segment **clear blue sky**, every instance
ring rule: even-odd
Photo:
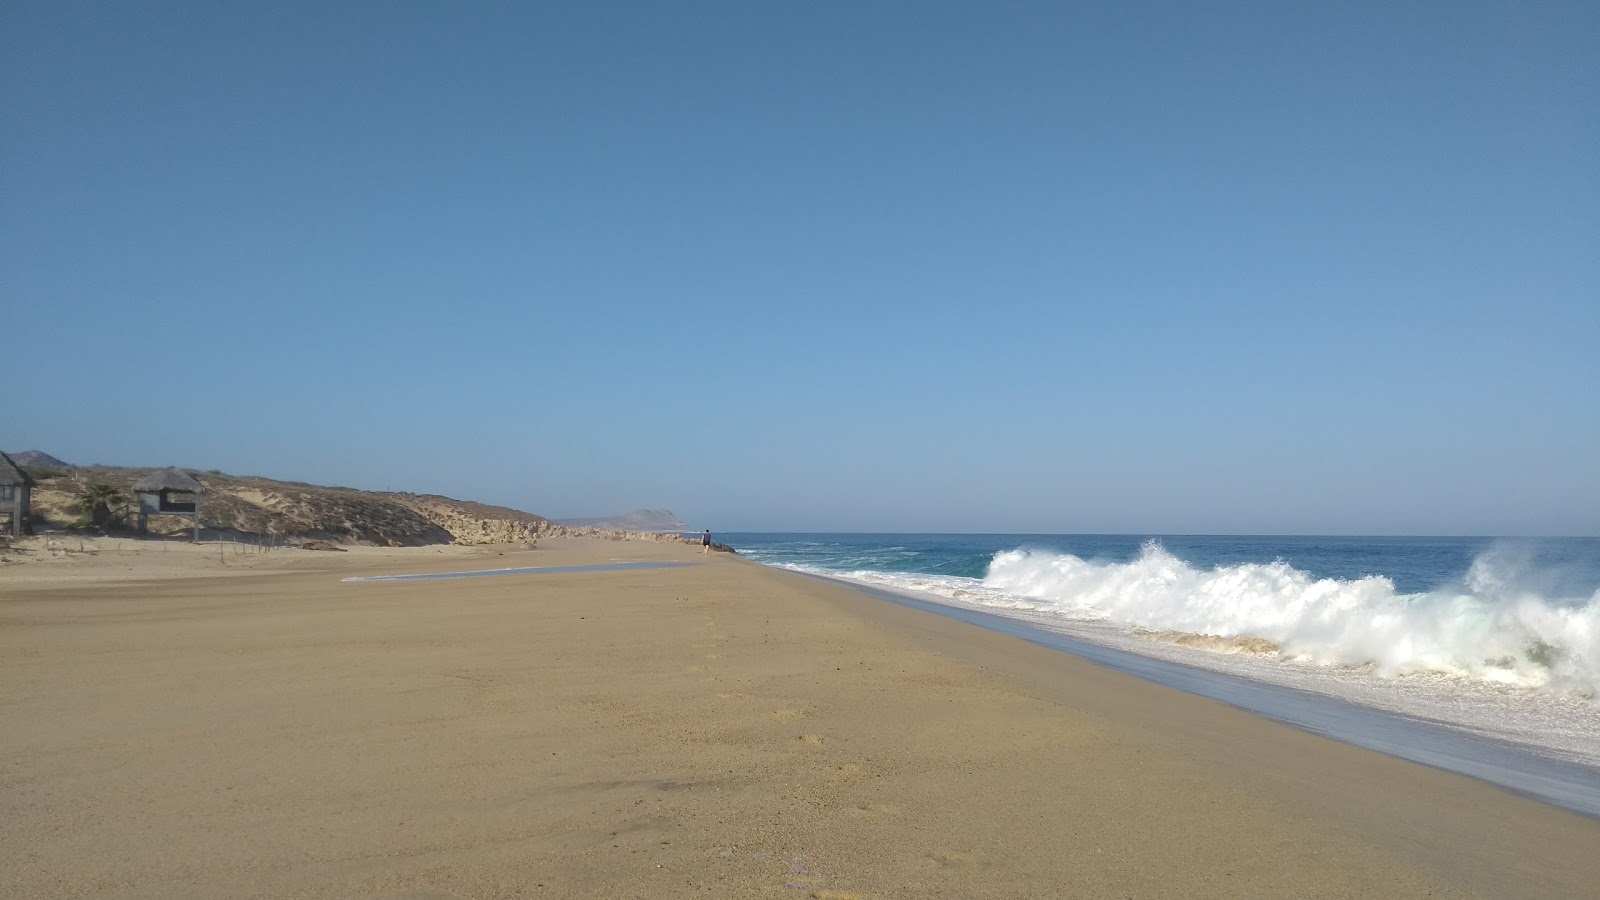
[[[1590,2],[1298,4],[970,3],[51,3],[0,7],[0,295],[6,332],[0,448],[42,449],[72,461],[188,467],[467,497],[560,517],[663,505],[712,530],[1600,534],[1600,5]]]

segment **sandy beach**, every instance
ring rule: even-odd
[[[1461,777],[1354,748],[975,627],[873,599],[848,588],[675,544],[559,538],[532,550],[488,547],[227,555],[227,548],[110,548],[0,568],[0,897],[813,897],[1588,897],[1600,883],[1600,823]],[[678,568],[551,572],[439,581],[350,583],[344,577],[619,562],[689,562]]]

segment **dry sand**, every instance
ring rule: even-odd
[[[499,564],[494,558],[519,549],[502,546],[469,546],[447,545],[412,548],[348,546],[332,551],[279,546],[265,552],[257,545],[226,541],[207,541],[196,545],[183,538],[163,539],[55,534],[20,539],[9,551],[0,551],[0,590],[26,587],[67,586],[204,577],[219,577],[290,571],[318,571],[391,564],[410,566],[448,566],[464,559],[483,562],[475,568],[493,568]]]
[[[92,565],[39,577],[42,564],[0,567],[0,897],[1591,897],[1600,884],[1600,824],[1469,780],[1329,741],[964,624],[867,598],[849,589],[714,554],[708,561],[694,547],[566,539],[534,551],[433,554],[430,550],[304,555],[253,564],[244,576],[115,581]],[[674,569],[578,572],[400,583],[341,583],[345,575],[662,559],[694,563]],[[118,577],[151,578],[138,561]]]

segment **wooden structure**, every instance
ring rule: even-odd
[[[8,456],[0,451],[0,534],[8,534],[14,537],[21,536],[28,530],[29,522],[32,479]]]
[[[175,515],[191,517],[194,529],[194,542],[199,543],[199,513],[200,497],[204,490],[203,485],[190,475],[174,467],[169,467],[147,475],[132,486],[138,505],[138,529],[140,534],[146,534],[149,515]]]

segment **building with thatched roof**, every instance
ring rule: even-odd
[[[199,499],[204,490],[203,484],[190,475],[175,467],[168,467],[146,475],[133,485],[139,508],[138,526],[140,534],[147,533],[148,515],[179,515],[191,517],[194,525],[195,541],[199,541]]]
[[[0,452],[0,534],[8,534],[14,537],[23,535],[27,529],[30,510],[32,480],[6,453]]]

